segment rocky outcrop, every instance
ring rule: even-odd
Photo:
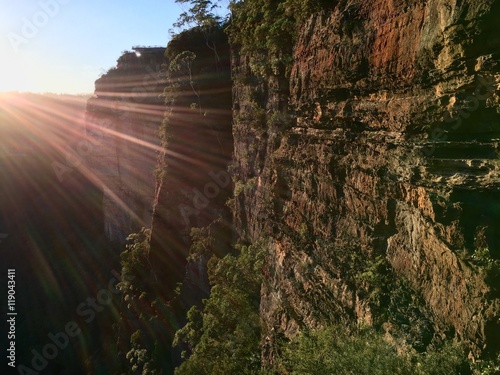
[[[263,238],[269,250],[262,292],[261,315],[264,328],[264,361],[273,361],[274,340],[278,335],[292,336],[302,327],[313,327],[337,320],[365,322],[385,329],[388,334],[421,350],[447,337],[456,337],[468,344],[473,357],[498,349],[499,318],[498,281],[492,276],[497,272],[485,265],[500,257],[499,216],[499,143],[498,84],[500,80],[498,55],[499,5],[493,1],[340,1],[333,9],[313,16],[302,28],[296,45],[289,80],[278,74],[257,83],[246,58],[234,57],[233,74],[245,78],[235,85],[235,159],[234,178],[242,187],[235,198],[235,222],[240,234],[254,242]]]
[[[166,110],[160,134],[163,149],[158,158],[158,176],[153,203],[153,216],[151,232],[150,260],[155,281],[153,286],[155,298],[166,302],[159,319],[167,319],[161,327],[155,330],[153,339],[160,342],[164,351],[171,354],[165,357],[162,369],[167,373],[173,373],[173,368],[181,362],[181,354],[179,348],[172,349],[175,328],[185,325],[187,311],[194,305],[201,305],[203,299],[208,297],[210,289],[207,272],[207,263],[212,254],[223,256],[229,251],[232,238],[229,211],[225,204],[232,191],[232,181],[227,169],[233,150],[233,139],[231,129],[231,84],[228,41],[221,29],[214,30],[211,35],[212,49],[207,47],[207,36],[203,30],[195,28],[180,33],[170,41],[166,51],[168,62],[166,71],[168,79],[165,90]]]
[[[232,238],[229,209],[225,206],[232,190],[232,180],[227,170],[233,151],[231,120],[231,77],[228,40],[221,27],[213,30],[209,36],[200,27],[181,32],[171,40],[166,48],[134,47],[134,52],[126,52],[119,58],[116,66],[96,81],[95,97],[88,101],[86,117],[87,144],[86,164],[93,177],[102,187],[105,233],[109,240],[121,245],[122,275],[147,266],[143,273],[138,273],[140,281],[129,290],[141,291],[137,296],[140,306],[136,309],[126,288],[116,341],[120,352],[119,359],[129,364],[128,352],[132,351],[131,337],[140,329],[153,352],[162,352],[162,358],[156,363],[164,373],[171,373],[180,360],[180,352],[171,347],[176,328],[184,325],[187,310],[194,305],[201,305],[201,301],[209,295],[207,263],[212,254],[224,255],[229,251]],[[123,251],[127,236],[131,233],[139,231],[142,226],[151,230],[142,233],[147,237],[147,263],[141,264],[139,258],[127,258],[127,250]],[[197,237],[199,252],[195,254],[191,251],[191,230],[201,227]],[[132,239],[126,244],[134,247]]]
[[[209,289],[206,273],[206,259],[194,259],[188,264],[191,243],[190,234],[192,228],[208,227],[216,220],[220,219],[226,223],[221,226],[228,228],[228,210],[225,204],[231,192],[232,184],[227,168],[232,155],[233,141],[231,130],[231,84],[228,41],[222,30],[215,30],[211,36],[215,50],[207,47],[207,36],[203,30],[196,28],[179,33],[168,45],[166,55],[171,63],[167,74],[169,78],[165,92],[167,107],[161,135],[164,148],[159,159],[159,177],[153,203],[154,214],[152,226],[151,257],[155,274],[165,282],[164,295],[167,299],[173,298],[177,283],[184,282],[183,300],[187,308],[208,295]],[[216,247],[221,254],[227,252],[231,239],[231,234],[215,234],[215,224],[207,235],[222,238]],[[181,313],[182,320],[185,314]]]
[[[152,206],[156,182],[155,171],[158,155],[161,150],[158,132],[163,117],[164,109],[163,100],[159,97],[163,90],[164,85],[160,76],[161,65],[164,59],[165,48],[147,47],[135,47],[133,52],[125,52],[119,59],[117,65],[96,81],[95,97],[89,100],[87,108],[86,123],[89,151],[86,152],[86,163],[102,187],[104,196],[104,229],[108,239],[118,244],[123,244],[127,236],[143,227],[150,228],[152,218]]]

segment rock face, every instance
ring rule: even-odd
[[[125,361],[125,354],[132,350],[130,338],[145,322],[143,317],[154,309],[156,322],[152,330],[148,328],[147,337],[163,355],[159,367],[169,374],[180,360],[180,352],[171,348],[175,328],[184,325],[187,310],[194,305],[199,305],[209,294],[207,263],[210,254],[225,255],[229,250],[232,237],[229,210],[225,204],[232,191],[231,177],[227,171],[233,149],[231,114],[231,78],[229,44],[221,27],[208,35],[199,27],[181,33],[170,41],[167,48],[134,47],[134,52],[126,52],[119,58],[117,66],[96,81],[95,97],[88,101],[86,120],[88,144],[82,145],[88,148],[86,165],[103,190],[104,222],[106,237],[116,243],[123,246],[128,235],[143,227],[151,229],[147,276],[141,277],[146,297],[142,296],[140,314],[126,306],[117,341]],[[191,228],[205,227],[206,232],[198,233],[199,247],[207,247],[206,253],[190,254],[191,241],[190,236]],[[142,267],[130,261],[127,267]]]
[[[182,327],[185,323],[187,310],[194,305],[201,305],[203,298],[207,298],[210,290],[207,272],[207,262],[213,252],[221,256],[228,252],[232,241],[229,209],[224,205],[232,192],[232,181],[227,169],[232,156],[233,144],[231,117],[231,79],[229,61],[229,46],[226,37],[221,29],[214,31],[210,36],[217,53],[207,47],[207,34],[197,28],[182,32],[170,41],[165,54],[169,62],[167,87],[165,91],[166,104],[165,117],[160,134],[163,150],[159,157],[159,174],[153,202],[153,217],[151,230],[150,259],[155,280],[154,295],[168,302],[160,317],[169,319],[154,331],[154,340],[162,337],[163,350],[172,355],[164,355],[164,361],[170,361],[161,368],[167,373],[173,373],[173,369],[180,364],[181,354],[178,348],[172,349],[175,327]],[[196,255],[192,250],[193,241],[190,235],[193,228],[206,228],[197,234]]]
[[[253,85],[250,78],[234,86],[235,181],[244,187],[235,198],[235,222],[240,234],[254,242],[267,236],[270,254],[265,267],[261,312],[264,331],[264,361],[273,361],[275,338],[280,335],[292,336],[302,327],[314,327],[335,320],[362,321],[382,327],[397,340],[404,340],[420,350],[447,337],[456,337],[468,344],[473,356],[499,349],[499,287],[494,271],[484,265],[500,257],[500,206],[498,85],[500,81],[498,49],[500,42],[499,2],[491,1],[351,1],[341,1],[330,10],[313,16],[301,29],[294,51],[294,61],[289,77],[279,73]],[[235,76],[254,77],[247,60],[234,56],[233,66]],[[249,92],[257,93],[258,100],[251,99]]]
[[[167,299],[174,298],[176,284],[183,281],[185,289],[181,299],[189,299],[185,306],[190,306],[208,295],[209,289],[205,266],[207,259],[197,259],[187,264],[191,244],[190,233],[192,228],[206,227],[219,218],[227,223],[222,226],[228,227],[229,215],[225,203],[232,191],[232,183],[227,168],[234,148],[231,130],[231,83],[228,40],[221,29],[211,35],[217,54],[207,47],[206,35],[198,28],[179,33],[168,45],[166,55],[169,61],[176,63],[178,67],[170,69],[166,92],[167,106],[162,134],[164,150],[159,159],[159,168],[162,172],[157,185],[155,198],[153,204],[154,214],[152,226],[151,257],[155,274],[165,283],[164,294]],[[215,247],[222,253],[226,252],[232,235],[215,235],[215,224],[211,235],[219,238],[226,237]],[[195,58],[191,61],[181,59],[187,54]],[[181,313],[181,320],[186,315]]]
[[[105,232],[108,239],[122,245],[129,234],[137,231],[142,227],[151,227],[152,207],[156,182],[154,174],[160,149],[158,134],[164,111],[163,101],[159,97],[163,89],[160,73],[165,48],[134,47],[134,52],[126,52],[119,58],[117,66],[96,81],[96,97],[89,100],[86,118],[89,151],[86,163],[102,187],[104,196],[104,218]]]

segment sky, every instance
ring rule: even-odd
[[[185,5],[179,5],[173,0],[0,0],[0,92],[18,91],[86,94],[94,92],[94,81],[110,68],[116,65],[116,61],[123,51],[128,50],[137,45],[156,46],[166,46],[170,38],[169,31],[181,12],[188,9]]]

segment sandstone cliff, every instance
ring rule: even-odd
[[[158,135],[158,129],[163,118],[164,107],[162,98],[163,84],[160,72],[163,61],[165,48],[147,47],[135,47],[133,52],[125,52],[119,59],[117,65],[96,81],[95,97],[90,99],[87,107],[86,124],[89,150],[85,150],[86,163],[99,181],[104,193],[104,216],[105,232],[108,239],[122,245],[129,234],[137,231],[142,227],[150,227],[156,179],[154,175],[158,156],[161,150]]]
[[[134,47],[134,52],[124,52],[116,66],[96,81],[95,97],[87,101],[86,128],[89,150],[85,154],[88,167],[102,189],[105,233],[108,239],[120,245],[122,272],[127,275],[141,269],[139,285],[134,285],[134,291],[140,290],[137,307],[132,302],[125,285],[122,291],[128,302],[121,301],[121,315],[117,323],[120,328],[114,332],[116,350],[126,369],[126,354],[131,350],[131,336],[141,329],[149,344],[164,354],[159,362],[163,371],[170,373],[180,360],[179,353],[172,353],[173,328],[182,326],[187,310],[208,296],[209,288],[206,270],[208,259],[212,253],[227,254],[232,238],[229,211],[225,204],[232,191],[232,181],[227,169],[233,150],[233,141],[231,129],[231,82],[227,36],[219,29],[214,32],[211,48],[207,48],[206,34],[195,28],[181,33],[171,40],[167,48]],[[125,245],[128,234],[140,231],[141,226],[150,229],[147,233],[148,251],[147,270],[143,270],[144,264],[127,262]],[[198,241],[211,242],[206,252],[190,256],[191,229],[205,226],[207,231],[198,233]]]
[[[291,337],[302,327],[313,327],[340,320],[364,322],[382,327],[394,341],[409,343],[420,350],[447,337],[456,337],[468,343],[472,356],[499,349],[499,287],[496,270],[486,266],[500,257],[499,216],[499,138],[498,85],[500,79],[497,50],[499,46],[499,3],[492,1],[337,1],[334,7],[311,17],[300,31],[294,50],[290,75],[280,70],[262,79],[245,57],[233,55],[235,164],[232,177],[242,188],[236,191],[234,221],[239,234],[253,242],[265,238],[270,254],[265,265],[261,309],[263,328],[264,361],[274,361],[274,340],[281,335]]]
[[[174,331],[182,326],[186,310],[208,295],[207,260],[211,255],[225,255],[236,241],[266,248],[260,304],[262,357],[264,366],[278,362],[282,337],[291,338],[304,329],[331,325],[337,322],[373,325],[395,346],[423,351],[440,347],[445,340],[456,339],[466,345],[471,360],[500,351],[499,295],[500,258],[499,99],[499,4],[493,0],[366,1],[346,0],[326,3],[301,25],[290,52],[259,46],[250,53],[235,42],[230,53],[225,34],[219,29],[212,46],[200,27],[180,33],[167,47],[167,81],[137,92],[138,75],[148,73],[161,57],[144,60],[145,54],[124,54],[116,68],[96,82],[96,96],[88,106],[88,135],[101,139],[88,161],[105,186],[105,219],[108,237],[121,243],[129,232],[151,225],[145,296],[137,292],[140,310],[133,312],[123,335],[127,349],[135,329],[141,327],[151,347],[169,353]],[[153,130],[160,125],[164,109],[157,96],[163,85],[167,107],[158,138]],[[171,371],[178,360],[167,355],[162,359]],[[234,212],[230,223],[225,202],[234,186],[233,197],[226,203]],[[158,159],[157,180],[151,175]],[[153,319],[143,319],[142,307]]]
[[[206,38],[201,30],[193,29],[180,34],[169,43],[166,54],[169,61],[169,79],[165,93],[167,101],[166,114],[160,135],[163,141],[164,150],[159,159],[160,176],[153,205],[154,211],[152,230],[151,252],[153,267],[160,280],[169,280],[163,291],[168,298],[172,298],[176,283],[185,280],[192,293],[200,297],[184,295],[189,299],[199,302],[201,297],[208,294],[208,286],[203,263],[193,262],[188,265],[187,274],[185,269],[191,243],[190,232],[192,228],[206,227],[219,218],[228,221],[225,204],[230,193],[232,184],[227,169],[232,154],[233,142],[231,131],[231,85],[229,63],[229,53],[227,39],[221,30],[215,33],[214,42],[218,49],[216,57],[206,45]],[[222,238],[218,246],[220,253],[225,252],[231,239],[230,234],[228,238]],[[192,54],[192,62],[180,60],[187,53]]]

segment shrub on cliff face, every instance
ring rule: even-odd
[[[190,357],[175,371],[176,375],[191,375],[216,374],[220,375],[245,374],[254,374],[260,372],[260,319],[259,314],[261,275],[263,260],[263,251],[255,246],[241,246],[238,256],[228,255],[221,259],[214,257],[210,260],[208,267],[210,283],[212,287],[210,297],[204,301],[203,312],[194,307],[189,311],[187,324],[175,334],[174,346],[184,344],[188,348],[182,355]]]
[[[324,7],[326,2],[309,0],[284,0],[278,1],[256,0],[249,1],[231,1],[230,8],[232,12],[232,19],[228,30],[232,43],[242,46],[242,52],[246,53],[259,51],[265,49],[271,52],[292,48],[294,42],[300,26],[310,15]]]
[[[122,292],[124,301],[127,302],[128,309],[132,310],[139,314],[142,312],[141,303],[140,301],[144,299],[146,293],[151,289],[150,286],[152,284],[151,273],[151,266],[149,263],[149,250],[150,230],[143,228],[140,233],[136,233],[130,234],[126,239],[131,242],[126,245],[126,249],[121,253],[122,279],[118,285],[118,289]]]
[[[158,284],[149,260],[150,242],[150,230],[142,228],[141,232],[129,235],[127,239],[129,243],[121,254],[121,280],[117,285],[122,297],[122,305],[119,318],[114,325],[121,364],[119,370],[125,374],[159,375],[169,366],[170,358],[164,355],[168,352],[168,346],[164,344],[167,329],[166,316],[170,313],[166,310],[164,301],[159,297],[159,291],[162,285]]]
[[[351,333],[344,326],[335,326],[308,332],[304,332],[285,346],[283,358],[278,370],[280,373],[295,374],[322,375],[326,374],[337,375],[378,375],[394,374],[409,375],[436,375],[471,374],[466,358],[459,348],[449,344],[439,351],[434,351],[423,354],[415,354],[401,355],[397,353],[396,348],[384,340],[383,336],[370,328],[355,329]]]
[[[250,64],[255,75],[264,77],[271,72],[276,74],[284,68],[287,72],[292,62],[292,49],[297,37],[300,26],[313,14],[328,6],[332,6],[334,2],[329,1],[299,0],[283,0],[279,1],[257,0],[231,1],[229,6],[232,13],[231,21],[227,29],[230,41],[234,46],[238,46],[242,55],[251,56]]]

